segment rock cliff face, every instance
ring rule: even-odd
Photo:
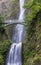
[[[0,3],[0,14],[4,15],[5,18],[9,17],[8,16],[9,11],[8,7],[9,9],[10,0],[9,1],[7,0],[1,0]]]
[[[0,0],[0,14],[4,15],[5,19],[14,19],[18,18],[17,15],[19,14],[17,14],[19,11],[19,0]],[[17,3],[16,4],[16,2],[17,2]]]

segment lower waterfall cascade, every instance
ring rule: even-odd
[[[13,42],[10,48],[10,50],[7,58],[6,65],[22,65],[22,42],[24,38],[25,30],[25,29],[24,25],[20,24],[17,24],[15,28],[15,32],[12,37],[12,40]],[[23,0],[19,0],[20,6],[20,12],[18,20],[21,21],[19,20],[24,20],[25,14],[24,16],[25,9],[23,8],[24,4],[25,1]]]

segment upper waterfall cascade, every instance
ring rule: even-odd
[[[25,29],[24,25],[18,24],[17,24],[15,28],[15,32],[13,32],[12,38],[12,42],[13,42],[10,49],[8,56],[7,55],[6,65],[22,65],[22,43],[24,36],[25,30],[23,29]],[[24,0],[19,0],[20,6],[20,12],[18,20],[20,21],[21,19],[23,22],[24,18],[24,15],[25,9],[23,8],[24,4]]]
[[[24,0],[20,0],[20,11],[19,20],[23,20],[24,19],[24,15],[25,9],[23,8],[24,2]]]

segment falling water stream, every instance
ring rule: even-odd
[[[12,40],[13,42],[10,49],[7,59],[6,65],[22,65],[22,42],[24,38],[25,29],[24,25],[20,24],[17,24],[15,28],[15,32],[12,37]],[[25,9],[23,8],[24,4],[24,0],[19,0],[20,6],[20,11],[19,18],[18,19],[20,23],[20,19],[22,22],[24,19],[24,15]]]

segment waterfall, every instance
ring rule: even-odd
[[[24,2],[24,0],[20,0],[20,11],[19,20],[23,20],[24,19],[24,15],[25,9],[23,8]]]
[[[23,26],[25,25],[17,24],[15,29],[15,33],[13,34],[12,39],[13,43],[12,44],[7,58],[6,65],[22,65],[22,42],[24,38],[25,29],[24,31],[25,27]],[[24,4],[24,0],[21,0],[19,1],[20,5],[20,14],[18,19],[19,21],[22,20],[20,21],[24,20],[24,13],[25,9],[23,8]]]

